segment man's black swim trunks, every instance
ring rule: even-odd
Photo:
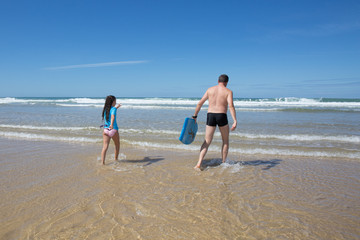
[[[218,125],[220,127],[224,126],[228,124],[227,114],[225,113],[207,113],[207,123],[206,125],[210,126],[214,126]]]

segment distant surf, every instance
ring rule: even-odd
[[[321,98],[317,99],[309,98],[296,98],[291,97],[287,98],[237,98],[233,100],[237,111],[353,111],[357,112],[360,111],[360,99],[341,99]],[[142,109],[162,109],[185,110],[191,109],[196,105],[200,98],[118,98],[118,101],[123,104],[123,108]],[[104,102],[104,98],[19,98],[8,97],[4,98],[0,98],[0,104],[44,104],[55,105],[61,107],[103,107]],[[208,105],[205,102],[205,107]]]

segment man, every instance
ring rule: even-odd
[[[219,76],[218,85],[212,87],[208,89],[200,101],[199,101],[195,110],[195,114],[192,116],[195,121],[200,110],[205,101],[208,100],[209,104],[207,116],[207,122],[206,126],[205,139],[201,147],[200,152],[199,159],[197,165],[193,168],[200,171],[201,164],[205,156],[212,141],[215,130],[218,124],[221,134],[223,143],[221,152],[222,156],[222,162],[224,163],[227,157],[229,146],[229,128],[227,116],[227,111],[229,107],[232,118],[234,122],[231,128],[231,131],[234,131],[237,125],[236,114],[233,102],[233,92],[226,87],[229,79],[227,75],[224,74]]]

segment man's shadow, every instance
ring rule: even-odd
[[[270,160],[262,160],[242,161],[229,161],[225,162],[231,165],[250,166],[263,166],[262,170],[268,170],[278,165],[283,160],[277,159],[274,159]],[[213,159],[211,160],[204,160],[202,163],[202,168],[204,169],[208,167],[216,167],[221,165],[222,164],[222,160],[220,159]]]
[[[157,156],[153,157],[145,157],[141,160],[121,160],[121,162],[134,163],[146,163],[142,166],[147,166],[160,161],[164,160],[166,158],[164,158],[160,156]]]

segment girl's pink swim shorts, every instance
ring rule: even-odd
[[[104,128],[104,133],[108,136],[112,138],[115,134],[117,131],[118,130],[108,128]]]

